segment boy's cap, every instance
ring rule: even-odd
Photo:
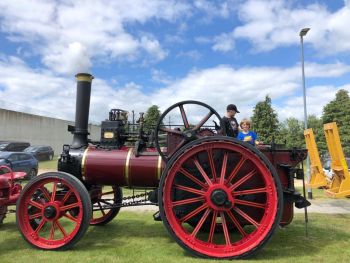
[[[233,110],[238,113],[240,113],[237,108],[236,105],[232,104],[229,104],[227,107],[227,111],[232,110]]]

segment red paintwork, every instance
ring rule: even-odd
[[[154,152],[155,156],[143,156],[143,155],[136,157],[133,148],[129,161],[129,176],[127,181],[125,166],[129,148],[125,147],[119,150],[109,150],[92,147],[87,152],[85,164],[85,180],[88,182],[92,182],[95,184],[140,187],[158,187],[159,182],[158,173],[158,154],[154,148],[148,148],[146,152],[149,153]],[[291,160],[291,150],[278,150],[270,151],[270,149],[260,146],[259,148],[269,160],[276,169],[280,179],[283,191],[288,187],[294,188],[294,180],[288,181],[289,176],[286,169],[280,167],[279,164],[288,164],[293,167],[306,158],[306,150],[297,156],[295,160]],[[280,225],[287,225],[292,221],[294,214],[294,207],[292,203],[288,203],[284,202],[283,213]],[[161,171],[164,167],[164,163],[162,162]],[[243,166],[243,171],[246,169]]]
[[[217,258],[224,258],[239,257],[260,246],[263,241],[268,238],[277,221],[278,197],[276,184],[269,170],[259,157],[248,149],[240,146],[217,141],[219,142],[208,142],[192,148],[181,155],[169,170],[162,189],[162,198],[164,214],[169,225],[174,234],[186,247],[202,255]],[[205,172],[200,172],[206,181],[205,185],[198,184],[202,189],[187,187],[174,179],[180,174],[186,175],[181,171],[188,169],[190,161],[199,157],[205,151],[207,156],[211,156],[210,151],[216,148],[226,150],[227,163],[224,156],[220,161],[224,164],[220,174],[216,174],[216,179],[210,179]],[[230,202],[228,207],[218,207],[211,200],[212,191],[220,189],[226,193]],[[243,173],[238,170],[234,173],[225,166],[232,162],[236,162],[244,158],[248,159],[242,167],[249,166],[249,170]],[[179,189],[193,194],[197,197],[186,198],[179,201],[173,201],[173,195],[174,189]],[[178,215],[173,209],[185,204],[193,204],[193,210],[185,216]],[[204,237],[197,233],[205,223],[210,226],[209,235]],[[199,216],[198,221],[190,230],[186,223],[195,216]],[[257,200],[253,202],[241,199],[242,195],[255,195]],[[230,240],[230,228],[235,228],[238,234],[235,241]],[[243,226],[250,223],[254,225],[254,231],[250,232],[243,231]],[[233,214],[232,210],[241,215],[241,218]],[[239,208],[239,204],[244,204],[245,209]],[[251,171],[256,171],[252,176],[248,177]],[[216,220],[220,217],[220,224]],[[261,183],[255,184],[258,180]],[[219,232],[218,225],[221,228]],[[211,162],[210,158],[207,163]],[[230,223],[231,219],[234,224]]]
[[[132,153],[130,155],[128,168],[128,176],[126,176],[127,169],[126,168],[128,152],[131,148],[125,147],[119,150],[110,150],[90,147],[86,155],[84,169],[85,171],[83,175],[87,182],[93,182],[94,184],[111,185],[141,187],[157,187],[159,182],[158,173],[158,162],[159,156],[154,148],[148,149],[142,153],[150,154],[154,153],[154,155],[143,155],[136,157],[133,149],[131,149]],[[163,162],[161,167],[164,167]]]
[[[17,209],[18,226],[21,232],[28,241],[33,245],[42,249],[57,249],[72,241],[77,234],[82,224],[84,210],[80,196],[77,190],[68,182],[59,178],[52,177],[43,179],[38,181],[34,184],[25,192]],[[45,209],[52,206],[56,212],[52,218],[45,217]],[[59,196],[57,188],[63,189],[63,185],[67,193],[63,196]],[[37,220],[35,228],[33,225],[33,219]],[[41,191],[40,195],[36,197],[36,191]],[[74,217],[69,211],[74,211]],[[62,224],[63,219],[66,221]]]
[[[21,185],[14,182],[16,179],[20,179],[25,177],[26,173],[24,172],[13,172],[12,169],[6,166],[0,166],[1,171],[2,170],[6,170],[9,172],[4,174],[0,175],[0,206],[4,206],[15,205],[18,198],[19,198],[20,192],[22,189]]]
[[[288,181],[289,176],[286,169],[282,168],[279,164],[286,164],[290,165],[294,167],[306,158],[307,154],[307,150],[299,150],[299,155],[295,156],[295,160],[291,160],[291,156],[292,150],[280,150],[270,151],[261,147],[260,149],[265,155],[276,169],[280,179],[282,187],[282,190],[285,190],[288,186],[294,190],[294,180]],[[282,218],[281,217],[280,225],[283,226],[290,224],[292,222],[294,215],[294,204],[290,203],[284,202]]]

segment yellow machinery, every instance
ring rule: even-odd
[[[310,179],[307,185],[309,187],[314,188],[327,187],[328,183],[327,178],[323,170],[317,146],[314,135],[312,128],[304,130],[304,136],[310,159]]]
[[[328,190],[324,191],[328,196],[334,198],[339,198],[346,197],[350,196],[350,177],[345,157],[342,148],[339,135],[337,126],[335,122],[324,124],[324,131],[331,160],[331,168],[334,174]]]

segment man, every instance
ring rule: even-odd
[[[234,117],[236,113],[240,113],[239,112],[236,106],[237,105],[232,104],[229,104],[227,107],[226,117],[225,115],[222,119],[222,121],[221,126],[223,135],[229,136],[232,137],[237,137],[238,133],[238,123],[235,117]]]

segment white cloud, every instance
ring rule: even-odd
[[[231,34],[229,34],[224,33],[220,35],[215,37],[214,39],[214,43],[215,43],[212,48],[215,51],[227,52],[233,50],[235,45],[235,42]]]
[[[152,69],[151,72],[152,77],[151,75],[153,81],[164,84],[168,85],[169,84],[173,82],[172,78],[165,73],[164,71],[155,69]]]
[[[90,120],[98,122],[106,118],[110,108],[121,108],[126,110],[145,111],[152,105],[159,105],[162,111],[175,103],[185,100],[197,100],[208,104],[218,111],[220,115],[224,114],[226,105],[230,103],[235,103],[240,111],[238,119],[251,116],[253,108],[258,101],[262,101],[268,94],[272,99],[273,105],[282,120],[291,116],[301,119],[303,118],[303,111],[301,90],[300,66],[296,65],[290,68],[268,67],[251,67],[235,68],[225,65],[201,70],[194,70],[182,79],[173,80],[161,70],[153,70],[152,76],[154,80],[166,84],[163,88],[145,93],[142,86],[135,83],[129,83],[123,86],[118,85],[118,78],[112,86],[97,76],[93,81],[90,116]],[[76,83],[73,78],[56,77],[49,71],[28,68],[25,62],[15,57],[0,56],[0,105],[5,108],[22,111],[68,119],[74,119]],[[344,88],[350,91],[350,85],[341,87],[329,86],[316,86],[307,88],[308,113],[320,115],[324,105],[333,99],[337,90]],[[306,63],[306,71],[309,79],[316,78],[327,78],[338,77],[350,72],[350,65],[339,63],[324,65]]]
[[[341,89],[346,90],[350,92],[350,85],[344,85],[339,87],[333,86],[314,86],[307,89],[306,99],[307,111],[307,115],[315,115],[318,117],[322,116],[323,107],[331,101],[335,99],[335,93]],[[295,117],[299,119],[299,120],[303,120],[304,116],[303,100],[303,96],[299,95],[300,96],[292,96],[285,99],[283,105],[276,105],[275,108],[278,113],[280,119],[283,120],[289,117]]]
[[[49,53],[43,59],[45,64],[50,68],[55,69],[56,73],[70,74],[74,72],[89,72],[92,64],[90,57],[88,53],[87,48],[78,42],[74,42],[65,47],[60,45],[56,46],[52,46]]]
[[[261,0],[251,0],[247,1],[242,1],[238,8],[238,16],[243,25],[235,27],[231,32],[222,33],[218,36],[212,49],[225,52],[227,49],[214,48],[218,46],[222,40],[233,43],[237,39],[246,39],[252,44],[254,52],[264,52],[269,51],[278,47],[295,45],[299,45],[299,33],[302,28],[307,27],[312,28],[305,38],[305,42],[313,46],[322,55],[330,55],[345,52],[350,53],[350,32],[346,29],[346,25],[350,24],[350,4],[346,0],[343,7],[336,11],[332,12],[323,5],[316,3],[301,7],[299,3],[295,8],[291,3],[293,2],[282,0],[267,1]],[[225,36],[224,40],[221,36]]]
[[[58,73],[75,74],[77,68],[90,68],[92,59],[97,58],[135,58],[144,53],[148,54],[151,60],[156,61],[164,59],[168,53],[162,47],[158,40],[153,37],[132,35],[126,31],[126,25],[137,23],[144,23],[151,19],[161,19],[172,23],[182,16],[186,16],[191,7],[186,2],[173,0],[169,1],[159,1],[153,0],[145,1],[137,0],[133,1],[115,2],[106,0],[100,1],[80,0],[52,1],[48,2],[42,0],[26,1],[22,0],[18,1],[5,0],[0,2],[0,11],[1,31],[6,33],[9,40],[19,42],[26,42],[31,46],[34,53],[42,57],[42,62],[49,68]]]

